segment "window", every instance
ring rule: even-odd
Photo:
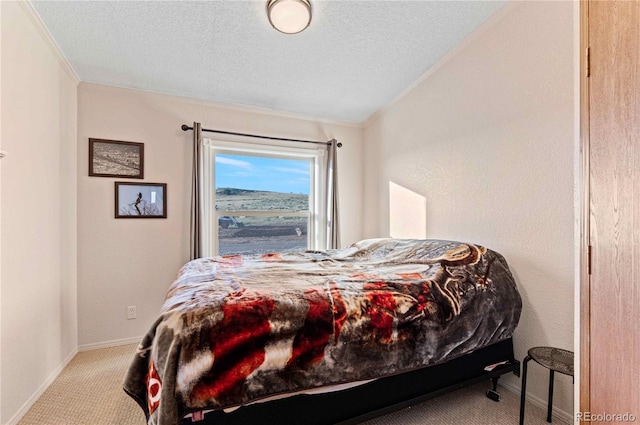
[[[204,166],[205,196],[205,246],[209,255],[256,254],[299,251],[318,248],[322,243],[322,223],[320,189],[320,181],[324,178],[322,170],[323,150],[278,147],[219,142],[205,140],[206,153]]]

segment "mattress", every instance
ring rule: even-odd
[[[356,243],[346,249],[256,256],[228,256],[198,259],[185,264],[170,287],[158,318],[140,344],[125,378],[124,389],[138,402],[152,425],[177,424],[182,417],[190,412],[222,409],[249,404],[258,400],[331,386],[368,380],[426,367],[511,337],[520,317],[521,300],[506,261],[500,254],[475,244],[450,241],[424,240],[370,239]]]
[[[315,388],[306,389],[289,393],[285,393],[258,399],[243,405],[239,405],[231,406],[221,410],[226,413],[231,413],[236,411],[242,407],[258,403],[267,403],[271,401],[279,400],[292,397],[299,395],[315,395],[341,391],[357,387],[375,381],[372,378],[371,380],[352,382],[342,384],[332,385]],[[187,414],[184,418],[193,418],[193,421],[197,421],[196,416],[202,416],[213,411],[213,410],[206,409]]]

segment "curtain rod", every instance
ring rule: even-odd
[[[207,132],[248,137],[266,139],[271,140],[286,141],[317,144],[330,145],[332,141],[325,142],[321,142],[308,140],[296,139],[282,138],[266,136],[244,133],[225,131],[220,130],[208,129],[203,128],[202,131]],[[183,124],[180,128],[185,131],[193,130],[193,127]],[[337,147],[342,147],[342,143],[338,142]]]

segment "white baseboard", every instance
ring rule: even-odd
[[[138,343],[142,340],[141,336],[137,337],[133,337],[120,339],[87,344],[79,345],[78,350],[80,352],[93,350],[131,344]]]
[[[64,360],[50,375],[22,406],[9,420],[5,425],[16,425],[39,398],[60,374],[78,352],[118,346],[141,342],[142,337],[132,337],[130,338],[126,338],[96,343],[80,345],[77,349],[72,351]]]
[[[49,376],[41,385],[22,406],[8,421],[5,425],[16,425],[45,391],[53,382],[78,352],[77,348],[71,352],[63,361]]]
[[[563,422],[567,424],[573,424],[573,415],[566,412],[555,406],[552,409],[552,413],[553,417],[558,419]],[[526,399],[530,402],[536,406],[542,408],[546,413],[547,407],[547,401],[540,398],[527,392]],[[504,382],[500,382],[499,385],[509,391],[515,394],[520,398],[521,392],[520,387],[514,385],[509,383]]]

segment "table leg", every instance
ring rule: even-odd
[[[554,375],[554,370],[550,370],[549,383],[548,405],[547,418],[547,422],[551,423],[552,421],[552,403],[553,397]]]
[[[497,388],[499,377],[493,377],[492,379],[492,383],[493,391],[496,392],[497,392]]]
[[[524,424],[525,405],[526,399],[526,391],[527,369],[527,365],[531,358],[530,356],[526,356],[523,362],[522,374],[521,395],[520,418],[519,424],[522,425]]]

